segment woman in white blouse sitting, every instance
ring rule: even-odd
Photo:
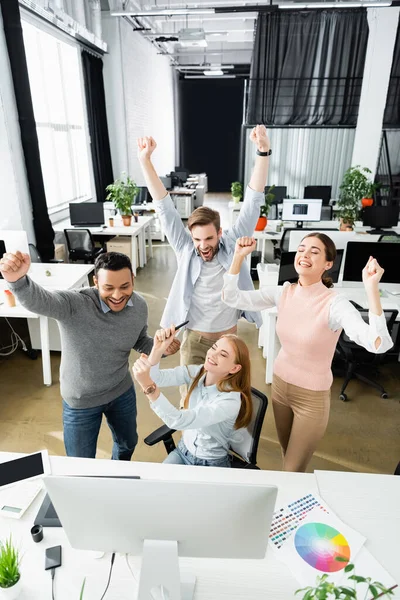
[[[243,261],[256,247],[254,238],[238,238],[230,271],[224,276],[223,299],[229,306],[244,310],[261,310],[277,306],[278,310],[276,329],[282,347],[275,361],[271,397],[278,436],[283,455],[283,469],[287,471],[305,471],[319,441],[323,437],[328,423],[330,404],[330,391],[332,380],[331,364],[338,339],[342,330],[354,341],[374,353],[384,353],[393,345],[381,306],[378,284],[384,272],[375,259],[371,256],[362,274],[369,305],[369,324],[365,323],[357,309],[344,297],[331,290],[332,281],[324,276],[325,271],[331,268],[336,256],[336,248],[332,240],[324,233],[312,233],[304,237],[296,253],[294,265],[299,277],[298,284],[285,283],[282,287],[262,287],[257,291],[238,290],[238,273]]]
[[[173,341],[175,328],[157,330],[154,339],[154,346],[149,356],[142,354],[133,366],[133,375],[149,399],[151,408],[170,428],[183,431],[182,437],[176,449],[169,454],[164,462],[175,464],[195,465],[219,467],[230,467],[228,451],[236,430],[249,425],[252,415],[250,364],[249,351],[244,341],[232,334],[227,334],[218,339],[208,351],[204,365],[182,366],[171,369],[159,370],[159,362],[162,355]],[[185,384],[189,387],[182,410],[176,409],[160,391],[158,387],[179,386]]]

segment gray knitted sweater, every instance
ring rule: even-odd
[[[65,291],[47,291],[26,276],[9,285],[21,304],[30,311],[56,319],[60,328],[62,350],[60,372],[61,395],[71,407],[79,409],[95,407],[112,401],[127,391],[132,384],[128,361],[131,349],[149,354],[154,341],[147,333],[147,325],[148,311],[146,302],[139,294],[133,293],[131,298],[133,306],[127,306],[120,312],[111,311],[104,313],[101,307],[98,290],[94,288],[83,288]]]

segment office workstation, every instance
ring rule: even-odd
[[[107,0],[100,3],[9,0],[0,10],[0,177],[4,201],[0,202],[0,543],[10,540],[18,553],[19,600],[125,600],[302,599],[324,573],[332,586],[356,586],[355,598],[373,599],[363,582],[347,579],[353,572],[379,582],[400,600],[400,569],[397,555],[400,491],[399,462],[400,276],[398,72],[399,6],[338,7],[256,6],[248,0],[217,8],[194,3],[153,6]],[[250,300],[233,307],[226,291],[234,280]],[[253,295],[263,289],[275,307],[251,306]],[[241,253],[253,236],[257,243],[241,263]],[[323,237],[303,242],[306,235],[319,232]],[[329,306],[328,294],[343,300]],[[333,290],[321,285],[332,279]]]

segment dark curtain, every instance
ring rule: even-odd
[[[9,0],[0,2],[1,6],[6,42],[12,74],[14,90],[20,127],[21,141],[25,160],[26,170],[32,205],[33,224],[36,238],[36,244],[43,261],[47,261],[54,257],[54,233],[48,213],[41,165],[39,147],[29,81],[18,0]]]
[[[113,175],[107,121],[106,110],[103,75],[103,60],[85,51],[82,51],[82,58],[89,129],[91,141],[91,150],[94,174],[97,201],[104,202],[107,194],[105,187],[114,181]]]
[[[399,22],[393,58],[391,73],[388,90],[386,105],[383,122],[383,127],[400,127],[400,24]]]
[[[208,189],[212,192],[229,192],[232,181],[238,180],[241,127],[243,103],[243,79],[209,79],[181,79],[179,91],[180,139],[180,166],[186,167],[193,173],[206,172],[208,177]]]
[[[261,123],[272,125],[356,125],[368,35],[367,15],[365,9],[336,10],[282,11],[270,13],[260,13],[257,20],[254,46],[250,77],[246,121],[250,125]]]

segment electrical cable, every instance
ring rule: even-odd
[[[52,588],[52,600],[55,600],[54,579],[55,581],[55,568],[52,568],[51,570]]]
[[[19,343],[21,343],[23,350],[27,351],[26,345],[22,338],[16,333],[9,321],[6,317],[5,320],[12,331],[11,336],[11,345],[0,348],[0,357],[8,356],[14,353],[18,349]],[[11,348],[11,350],[7,352],[3,352],[8,349]]]
[[[110,584],[113,568],[114,563],[115,559],[115,552],[114,552],[111,557],[111,561],[109,575],[108,581],[106,587],[100,600],[103,600],[108,590]]]

